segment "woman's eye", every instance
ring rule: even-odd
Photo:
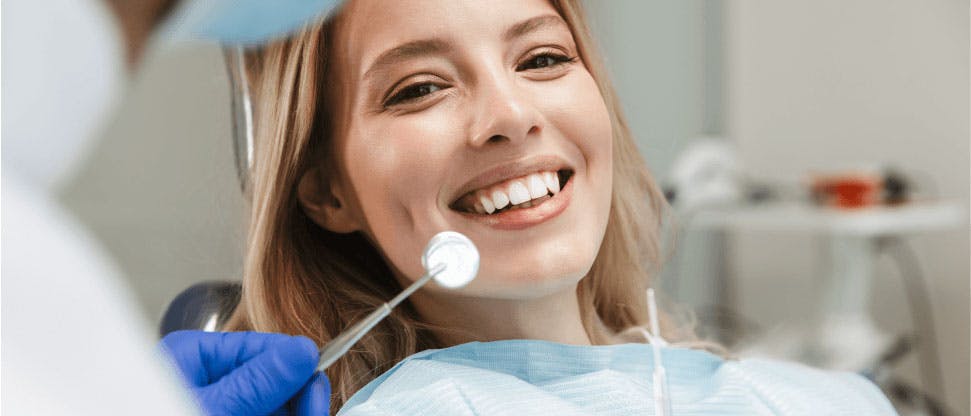
[[[517,66],[516,70],[521,71],[533,69],[541,69],[553,67],[565,63],[574,61],[577,58],[573,58],[563,55],[550,52],[545,52],[540,54],[532,56],[532,57]]]
[[[440,90],[443,89],[441,86],[430,83],[421,83],[409,86],[402,89],[387,100],[384,104],[386,107],[405,102],[415,100]]]

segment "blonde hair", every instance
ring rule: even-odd
[[[333,25],[323,21],[290,38],[247,53],[247,62],[256,102],[256,137],[248,239],[241,303],[227,329],[268,331],[304,335],[322,345],[402,289],[377,251],[361,233],[337,234],[319,227],[303,213],[296,196],[296,187],[303,174],[322,163],[333,166],[329,137],[329,109],[325,92]],[[580,57],[598,85],[611,118],[613,133],[613,191],[608,223],[600,250],[588,275],[578,285],[577,292],[583,323],[594,344],[616,343],[617,338],[600,336],[604,328],[615,335],[648,322],[645,292],[659,263],[659,228],[666,203],[638,151],[595,47],[578,0],[551,0],[572,31]],[[407,356],[424,349],[446,347],[435,338],[435,329],[423,321],[406,301],[327,371],[333,386],[332,409],[334,413],[359,388]],[[694,342],[694,334],[684,325],[676,325],[669,316],[661,316],[662,332],[668,340]]]

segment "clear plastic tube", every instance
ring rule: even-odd
[[[670,397],[668,389],[667,379],[660,348],[668,343],[661,337],[654,290],[651,287],[647,292],[650,324],[651,328],[651,333],[647,336],[652,347],[654,365],[653,380],[653,391],[655,407],[655,415],[660,416],[672,416]]]

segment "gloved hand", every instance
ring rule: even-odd
[[[209,415],[328,415],[331,390],[328,378],[322,372],[312,379],[319,355],[316,345],[307,337],[252,332],[218,333],[198,331],[176,331],[164,337],[160,344],[172,357],[204,409]]]

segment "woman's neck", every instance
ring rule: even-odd
[[[474,341],[490,341],[510,339],[532,339],[578,345],[590,345],[594,343],[584,327],[574,285],[544,297],[518,300],[458,296],[451,293],[420,291],[412,295],[410,300],[423,320],[443,330],[438,331],[439,340],[449,346]]]

